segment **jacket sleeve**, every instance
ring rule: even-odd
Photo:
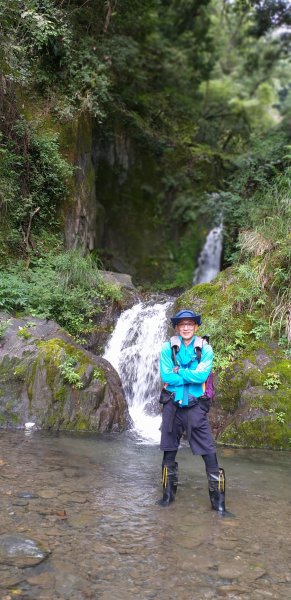
[[[165,343],[162,348],[160,356],[160,372],[161,378],[163,382],[172,386],[179,386],[184,385],[184,380],[180,375],[173,372],[173,363],[171,353],[171,348],[169,343]]]
[[[213,361],[213,351],[211,346],[207,344],[207,346],[203,348],[201,361],[195,369],[185,368],[179,368],[179,374],[183,379],[184,383],[188,383],[201,384],[205,382],[209,375],[212,369]]]

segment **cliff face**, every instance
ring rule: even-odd
[[[67,248],[82,247],[84,252],[97,250],[106,268],[120,272],[125,272],[142,280],[155,280],[158,258],[164,254],[163,241],[165,237],[164,224],[158,197],[161,190],[161,177],[158,164],[154,157],[144,151],[122,130],[108,132],[107,136],[95,125],[91,118],[83,115],[75,126],[63,129],[62,136],[63,151],[72,160],[74,167],[74,174],[71,187],[71,196],[62,209],[64,225],[65,244]]]
[[[96,195],[95,172],[93,161],[93,149],[92,120],[89,116],[81,115],[76,123],[72,123],[63,129],[62,134],[63,149],[74,166],[74,172],[71,190],[71,195],[68,201],[62,209],[64,221],[64,230],[65,244],[67,248],[71,248],[78,247],[83,249],[84,253],[96,249],[98,242],[98,229],[102,229],[104,219],[102,207],[97,201]]]

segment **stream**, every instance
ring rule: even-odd
[[[180,480],[176,501],[165,510],[154,504],[161,494],[161,454],[156,444],[140,443],[135,433],[103,436],[84,434],[48,434],[31,431],[1,431],[0,436],[1,525],[0,544],[0,599],[77,600],[85,599],[116,600],[159,600],[219,598],[240,599],[291,599],[291,504],[291,453],[223,448],[218,449],[219,458],[227,473],[227,506],[237,517],[225,520],[210,509],[204,465],[199,457],[193,457],[187,445],[182,445],[178,455]],[[31,565],[29,539],[43,544],[49,555],[38,564]],[[21,547],[13,545],[14,536],[22,541]]]
[[[226,505],[236,518],[224,518],[211,510],[203,461],[192,455],[187,443],[183,441],[177,457],[179,464],[179,484],[175,503],[163,509],[155,503],[161,496],[161,453],[158,445],[161,418],[157,401],[161,386],[159,377],[158,358],[161,346],[168,334],[167,328],[174,300],[167,298],[153,298],[145,303],[139,303],[121,315],[105,351],[105,356],[119,372],[133,423],[133,429],[127,433],[110,435],[66,433],[46,433],[34,430],[33,423],[28,423],[25,431],[0,431],[0,600],[152,600],[198,600],[214,598],[260,600],[264,599],[291,600],[291,453],[223,448],[218,448],[219,463],[226,471]]]

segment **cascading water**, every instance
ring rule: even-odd
[[[161,388],[159,372],[159,355],[162,345],[166,338],[167,327],[166,314],[174,301],[151,301],[144,303],[140,302],[124,312],[119,318],[114,331],[106,347],[104,357],[109,361],[119,374],[128,404],[130,414],[137,432],[141,437],[149,442],[158,443],[160,436],[159,429],[162,418],[157,414],[158,400]]]
[[[198,265],[194,273],[193,284],[194,285],[201,283],[208,283],[220,272],[220,268],[222,249],[222,239],[223,227],[222,224],[212,229],[208,234],[205,243],[198,260]]]
[[[157,414],[158,400],[161,388],[161,383],[159,373],[159,356],[162,345],[166,338],[167,328],[166,315],[174,300],[153,299],[148,302],[140,302],[122,314],[106,347],[104,356],[119,373],[135,429],[141,438],[149,442],[158,443],[160,436],[159,428],[162,418]],[[198,261],[198,266],[194,275],[193,284],[211,281],[219,272],[222,249],[222,224],[209,232],[205,244]]]

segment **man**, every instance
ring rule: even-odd
[[[222,515],[226,515],[225,502],[225,479],[224,470],[218,465],[214,441],[211,432],[207,415],[210,403],[204,395],[205,383],[212,369],[213,357],[213,351],[208,342],[195,335],[202,321],[201,316],[190,310],[184,308],[170,319],[177,335],[163,345],[160,358],[160,367],[161,377],[164,384],[161,400],[163,407],[160,449],[164,452],[162,464],[163,498],[158,502],[161,506],[168,506],[175,498],[178,481],[178,465],[175,460],[181,437],[185,431],[193,454],[201,455],[204,461],[209,485],[209,494],[212,508]]]

